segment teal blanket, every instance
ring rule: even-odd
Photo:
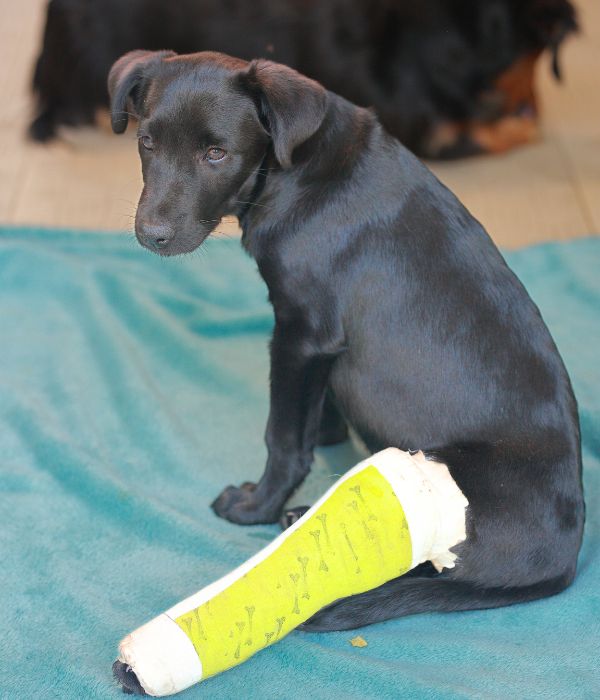
[[[276,526],[237,527],[215,517],[208,505],[225,485],[259,477],[266,457],[262,439],[267,414],[268,338],[273,321],[265,287],[237,241],[211,240],[195,255],[169,261],[146,253],[129,236],[4,228],[0,233],[0,697],[12,699],[121,698],[110,672],[118,642],[126,633],[242,562],[277,535]],[[555,598],[493,611],[420,615],[362,629],[366,648],[351,647],[352,633],[310,634],[297,632],[238,667],[185,692],[185,698],[281,700],[295,698],[360,700],[390,698],[598,698],[600,690],[600,238],[544,245],[506,256],[543,312],[571,373],[580,406],[583,433],[587,521],[578,577],[571,588]],[[293,503],[310,502],[360,457],[350,444],[318,450],[313,473]]]

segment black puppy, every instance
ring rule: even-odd
[[[584,521],[578,415],[571,385],[560,357],[538,310],[481,226],[421,163],[383,129],[372,112],[353,105],[285,66],[265,61],[247,62],[212,52],[183,56],[137,51],[120,58],[110,73],[113,129],[124,132],[130,111],[139,118],[139,147],[145,183],[134,226],[140,244],[163,256],[177,255],[197,249],[224,214],[238,215],[243,231],[243,246],[255,259],[267,285],[276,318],[271,347],[271,403],[266,435],[268,462],[259,483],[226,488],[212,505],[218,515],[241,524],[275,522],[287,499],[308,473],[322,425],[327,439],[342,439],[348,422],[373,451],[389,446],[421,450],[445,463],[469,502],[467,540],[459,546],[457,567],[437,575],[426,565],[371,592],[336,602],[304,625],[311,630],[345,629],[416,612],[494,607],[557,594],[573,580]]]
[[[414,152],[427,157],[457,157],[479,152],[498,152],[525,142],[536,136],[536,108],[533,84],[535,60],[547,48],[554,56],[554,72],[558,76],[557,52],[564,37],[576,28],[575,11],[569,0],[325,0],[317,2],[302,0],[95,0],[50,0],[42,47],[35,72],[36,118],[31,126],[31,135],[40,141],[53,137],[57,126],[94,122],[96,109],[109,104],[105,81],[111,64],[124,52],[137,48],[158,49],[168,46],[181,53],[210,50],[233,53],[245,59],[267,58],[289,65],[357,104],[374,107],[386,128]]]

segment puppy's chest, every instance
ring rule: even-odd
[[[273,304],[284,304],[298,307],[307,305],[314,306],[318,301],[332,298],[331,277],[326,267],[311,254],[288,254],[284,251],[273,250],[257,260],[259,270],[269,289],[269,298]]]

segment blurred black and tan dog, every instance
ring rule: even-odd
[[[122,134],[132,113],[139,119],[139,151],[145,180],[134,227],[140,244],[164,257],[190,252],[202,244],[224,214],[237,214],[243,231],[242,244],[255,261],[268,287],[276,321],[271,344],[270,411],[266,433],[268,461],[259,483],[226,488],[212,505],[218,515],[239,524],[276,522],[288,497],[309,473],[315,445],[344,440],[350,424],[372,451],[393,445],[405,450],[419,449],[445,463],[469,502],[466,541],[457,547],[457,567],[438,574],[429,563],[368,593],[344,599],[321,611],[303,627],[312,631],[345,629],[411,613],[496,607],[552,595],[564,589],[574,578],[584,519],[578,413],[567,372],[539,312],[482,227],[420,161],[384,130],[373,112],[354,105],[286,66],[262,60],[249,62],[209,51],[192,55],[137,51],[120,58],[110,73],[113,129]]]
[[[562,40],[576,28],[575,11],[569,0],[269,0],[67,0],[50,0],[42,48],[35,72],[36,114],[29,133],[39,141],[54,137],[58,126],[94,123],[97,109],[107,106],[106,78],[111,64],[124,52],[137,48],[158,49],[169,47],[181,53],[208,50],[230,53],[246,59],[265,58],[289,65],[358,105],[374,107],[384,127],[420,157],[451,158],[486,152],[501,152],[537,137],[537,110],[534,87],[534,67],[537,59],[546,48],[552,53],[554,74],[559,75],[558,52]]]

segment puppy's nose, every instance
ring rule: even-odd
[[[174,234],[172,229],[166,225],[162,224],[155,224],[144,220],[139,227],[139,233],[145,244],[156,249],[162,249],[166,247],[173,238]]]

